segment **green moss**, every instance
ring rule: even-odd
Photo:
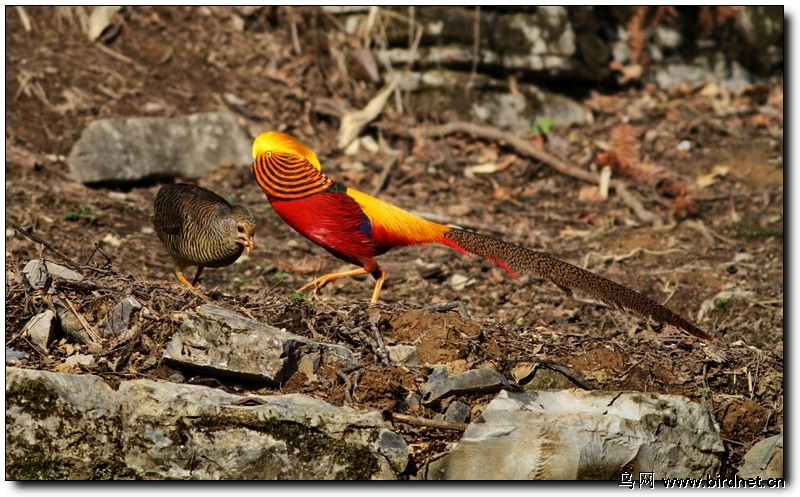
[[[762,226],[746,221],[739,221],[726,227],[725,232],[730,236],[736,239],[743,240],[763,239],[772,237],[783,238],[783,226]]]
[[[368,480],[380,470],[376,456],[366,447],[348,443],[328,435],[321,431],[297,423],[270,418],[257,422],[249,421],[243,424],[241,418],[226,420],[224,415],[215,417],[201,417],[193,423],[195,428],[203,428],[209,433],[220,429],[233,428],[245,428],[265,434],[286,444],[286,452],[291,461],[290,466],[298,470],[280,476],[289,479],[307,478],[310,471],[324,461],[335,461],[337,466],[344,466],[333,475],[333,479],[342,480]],[[309,468],[307,472],[302,468]]]
[[[16,407],[38,420],[44,419],[52,415],[53,412],[63,408],[63,404],[60,400],[60,396],[41,381],[32,381],[13,385],[12,389],[7,389],[6,394],[6,408]]]
[[[116,445],[117,449],[111,451],[112,459],[97,457],[104,448],[96,445],[98,441],[97,433],[104,429],[109,420],[102,418],[92,420],[92,433],[81,431],[76,427],[87,426],[82,413],[72,409],[62,400],[60,395],[44,379],[15,382],[6,392],[6,408],[8,412],[14,409],[34,419],[33,436],[12,436],[6,430],[6,445],[7,455],[6,478],[16,480],[107,479],[134,477],[119,458],[123,454],[119,440],[109,435],[106,444]],[[82,465],[82,461],[92,461],[95,465],[93,469]],[[62,454],[59,447],[69,446],[69,454]],[[57,422],[42,422],[50,418],[56,418]],[[109,431],[119,433],[122,427]],[[58,441],[58,445],[54,446],[54,441]]]

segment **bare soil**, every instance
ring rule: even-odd
[[[358,277],[300,299],[290,297],[306,280],[346,266],[294,232],[273,213],[248,169],[221,165],[196,182],[249,207],[257,215],[256,250],[232,267],[205,270],[200,284],[214,303],[298,334],[352,346],[364,367],[348,373],[321,368],[313,379],[299,372],[284,385],[264,386],[188,375],[187,381],[214,385],[237,393],[306,393],[335,404],[436,418],[456,399],[470,404],[472,420],[493,395],[463,395],[431,405],[409,403],[409,393],[420,393],[432,364],[444,364],[454,373],[492,363],[521,390],[533,375],[520,372],[560,368],[571,373],[565,386],[681,394],[708,406],[720,425],[728,454],[724,475],[734,475],[746,451],[761,439],[781,432],[783,423],[783,79],[777,76],[736,97],[712,86],[667,94],[652,85],[637,85],[607,96],[593,126],[551,131],[544,148],[581,168],[609,146],[609,131],[629,115],[645,161],[690,184],[700,207],[686,218],[654,187],[631,177],[624,180],[646,209],[668,222],[658,227],[642,222],[617,195],[601,201],[593,188],[498,143],[459,134],[421,140],[386,135],[389,144],[401,153],[378,196],[399,206],[557,256],[636,289],[718,335],[727,345],[710,346],[670,328],[658,331],[638,317],[577,296],[571,299],[549,282],[525,276],[518,282],[487,261],[468,258],[442,246],[400,248],[380,258],[388,277],[378,305],[367,305],[374,281]],[[161,351],[188,312],[204,302],[174,280],[169,259],[151,227],[152,202],[160,184],[139,184],[122,187],[85,186],[69,179],[65,158],[87,124],[97,118],[149,115],[167,116],[222,109],[235,111],[252,135],[267,129],[286,129],[316,150],[328,174],[364,192],[373,192],[389,159],[364,152],[350,158],[335,149],[338,119],[316,109],[322,98],[360,109],[380,87],[344,73],[330,58],[328,33],[339,28],[320,11],[295,9],[303,55],[294,55],[287,9],[270,7],[238,11],[225,8],[124,8],[119,17],[120,29],[99,44],[89,41],[71,18],[50,8],[26,7],[32,31],[26,32],[15,10],[6,9],[6,346],[30,354],[21,367],[99,374],[111,383],[134,378],[168,379],[176,372],[162,363]],[[78,263],[95,288],[61,285],[57,289],[93,327],[101,327],[115,304],[131,294],[151,312],[136,314],[127,339],[107,341],[91,367],[65,366],[65,358],[88,349],[61,335],[46,354],[37,350],[21,332],[27,320],[53,305],[41,291],[31,289],[20,272],[28,260],[41,257],[64,264],[56,254],[10,228],[9,220],[30,231]],[[413,450],[409,478],[419,478],[425,463],[460,436],[458,432],[394,422]],[[402,115],[388,107],[379,121],[413,128],[446,116],[427,116],[409,95]],[[384,343],[416,345],[422,366],[385,365],[378,335]],[[488,162],[507,166],[491,174],[465,175],[465,167]],[[427,306],[461,300],[470,317],[453,310],[425,310]],[[728,170],[701,190],[694,181],[722,165]],[[711,309],[698,321],[698,312],[707,300]],[[587,95],[587,106],[602,97]],[[378,136],[374,125],[364,132]]]

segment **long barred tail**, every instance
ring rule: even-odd
[[[683,330],[696,337],[710,341],[718,339],[705,332],[672,311],[637,292],[627,287],[583,269],[542,253],[537,252],[484,235],[455,228],[451,228],[443,235],[445,239],[440,242],[482,257],[506,269],[513,274],[529,274],[550,280],[571,296],[571,289],[577,289],[609,305],[622,309],[627,309],[663,324],[668,324]]]

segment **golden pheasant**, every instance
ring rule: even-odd
[[[386,274],[374,258],[395,247],[435,242],[451,247],[463,253],[478,255],[502,267],[517,279],[519,274],[529,274],[550,280],[570,296],[572,289],[577,289],[617,308],[628,309],[660,323],[674,326],[702,339],[711,340],[715,338],[665,307],[629,288],[553,257],[480,234],[428,221],[388,203],[334,181],[322,172],[319,160],[310,149],[287,134],[274,131],[260,133],[253,143],[253,173],[275,212],[294,229],[338,258],[355,265],[357,269],[324,275],[304,285],[300,290],[318,289],[335,280],[370,273],[376,281],[370,302],[377,302]]]
[[[167,184],[158,191],[154,203],[153,223],[158,236],[166,248],[172,260],[175,275],[178,280],[194,292],[198,292],[195,285],[204,267],[218,268],[230,265],[240,257],[243,251],[250,252],[254,245],[255,220],[253,214],[245,207],[238,205],[234,206],[222,197],[207,189],[192,184]],[[197,271],[191,283],[184,277],[183,270],[189,266],[197,266]]]

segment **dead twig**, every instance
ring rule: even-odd
[[[593,184],[599,184],[601,180],[598,175],[568,163],[553,155],[538,148],[524,139],[512,133],[490,126],[466,122],[456,121],[441,125],[409,129],[391,125],[380,125],[385,132],[398,136],[423,137],[438,137],[456,133],[465,133],[483,139],[504,142],[520,154],[542,162],[561,174],[582,181]],[[659,227],[664,224],[661,218],[646,209],[642,204],[627,188],[620,180],[614,180],[611,184],[623,202],[630,207],[634,214],[642,221]]]
[[[36,243],[38,243],[47,248],[73,269],[79,271],[81,270],[81,266],[54,246],[35,235],[31,232],[22,228],[12,220],[8,220],[8,223],[18,232]]]
[[[20,20],[26,32],[31,32],[31,24],[30,20],[22,6],[15,6],[17,12],[20,18]]]
[[[422,308],[423,310],[435,312],[440,312],[453,310],[457,310],[460,316],[466,319],[470,319],[469,313],[463,301],[459,300],[455,300],[453,301],[429,305]]]
[[[389,159],[386,163],[380,176],[377,184],[371,193],[372,196],[377,196],[382,191],[386,184],[389,176],[394,166],[398,162],[399,156],[394,156]]]
[[[302,54],[302,49],[300,45],[297,27],[296,15],[293,7],[287,6],[287,9],[290,22],[290,31],[292,44],[294,52],[298,56]]]
[[[684,225],[699,232],[709,241],[713,243],[715,238],[729,245],[735,245],[737,241],[726,237],[705,225],[702,221],[696,220],[684,220]]]
[[[565,376],[571,381],[580,387],[586,390],[596,390],[599,388],[595,383],[585,379],[581,374],[573,370],[562,364],[553,361],[537,359],[534,359],[534,361],[547,368],[560,373]]]
[[[455,121],[441,125],[421,127],[410,129],[395,125],[381,125],[386,132],[395,136],[424,137],[438,137],[456,133],[465,133],[480,138],[506,143],[522,155],[530,157],[546,164],[563,175],[594,184],[598,183],[597,175],[566,162],[536,147],[531,143],[513,133],[504,131],[495,127],[467,122]]]
[[[428,427],[446,430],[460,431],[464,431],[469,425],[465,423],[454,422],[442,420],[437,420],[401,414],[395,413],[391,413],[391,417],[392,421],[411,425]]]
[[[619,180],[616,180],[611,183],[620,198],[632,211],[640,220],[655,226],[663,226],[664,224],[663,220],[658,216],[645,208],[643,204],[628,190],[624,183]]]
[[[349,378],[345,372],[338,370],[337,369],[336,373],[338,377],[342,379],[345,384],[344,387],[344,391],[345,399],[348,403],[352,403],[353,399],[351,393],[352,388],[352,384],[349,379]]]
[[[134,60],[107,47],[103,44],[98,42],[99,43],[95,43],[96,48],[100,49],[103,52],[119,60],[129,64],[133,64]]]

